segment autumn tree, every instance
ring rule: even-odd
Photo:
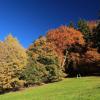
[[[82,47],[85,43],[83,36],[81,32],[76,30],[73,28],[65,26],[62,26],[58,28],[50,31],[47,33],[47,40],[51,43],[55,45],[58,50],[60,50],[61,54],[62,52],[63,57],[62,60],[63,58],[62,63],[62,67],[64,67],[66,72],[67,72],[66,69],[68,68],[70,61],[71,63],[71,58],[68,56],[72,53],[70,52],[75,52],[75,53],[79,52],[80,54],[82,51]],[[75,62],[75,61],[76,60],[72,61]],[[75,66],[77,66],[76,64]]]
[[[83,45],[84,43],[84,41],[82,33],[72,28],[70,28],[66,26],[62,26],[58,28],[50,31],[47,33],[47,40],[52,43],[59,49],[60,49],[63,53],[65,49],[66,50],[67,47],[68,49],[71,45],[78,44]]]
[[[72,28],[70,28],[66,26],[62,26],[58,28],[50,31],[47,33],[47,40],[53,44],[57,47],[57,49],[61,51],[64,56],[67,49],[68,51],[69,49],[72,45],[84,45],[84,41],[82,33]]]
[[[61,66],[60,59],[54,49],[55,47],[50,43],[46,41],[48,40],[44,37],[41,37],[35,41],[28,49],[27,52],[30,58],[29,60],[29,64],[24,72],[24,79],[28,82],[26,83],[33,84],[41,84],[43,82],[52,82],[61,80],[61,79],[63,75],[62,69]]]
[[[89,74],[98,73],[100,74],[100,54],[98,53],[96,48],[90,48],[84,53],[85,54],[81,56],[80,61],[80,66],[79,67],[81,71],[82,72],[87,75]]]
[[[23,70],[26,65],[27,61],[27,55],[24,48],[19,44],[18,40],[12,37],[12,35],[10,35],[2,42],[0,42],[0,90],[1,92],[9,89],[15,89],[19,88],[21,80],[19,80],[20,74],[22,70]]]

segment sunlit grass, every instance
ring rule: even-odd
[[[54,83],[52,83],[41,86],[29,88],[24,90],[12,93],[13,92],[1,95],[0,96],[0,100],[100,100],[100,78],[98,77],[83,77],[81,78],[69,78],[65,79],[62,81]]]

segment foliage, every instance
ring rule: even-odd
[[[85,43],[82,33],[72,28],[66,26],[62,26],[58,28],[50,31],[47,33],[47,40],[56,46],[57,49],[61,51],[60,52],[62,53],[62,66],[65,70],[67,69],[70,58],[67,56],[70,55],[71,52],[76,52],[74,51],[78,52],[82,52],[81,47],[82,49],[82,47]]]
[[[67,27],[68,26],[62,26],[56,29],[55,29],[48,31],[46,37],[40,37],[26,50],[21,46],[17,39],[13,38],[10,34],[5,40],[0,42],[0,92],[19,89],[21,87],[28,86],[36,84],[40,85],[41,83],[45,83],[59,81],[65,76],[64,73],[65,72],[70,75],[74,75],[75,77],[77,73],[87,74],[88,73],[100,73],[100,54],[98,51],[98,47],[100,51],[100,25],[99,23],[96,29],[95,29],[93,34],[93,38],[91,38],[91,41],[89,41],[90,37],[90,32],[88,28],[87,24],[85,20],[79,20],[78,25],[78,30],[77,30],[72,27],[72,23],[71,22],[71,26]],[[95,44],[95,48],[92,47],[93,44]],[[85,41],[86,38],[86,43]]]
[[[46,70],[43,64],[40,64],[35,62],[31,60],[24,71],[23,71],[22,75],[22,79],[26,81],[26,86],[28,86],[36,84],[40,85],[42,83],[46,80],[48,72]]]
[[[0,91],[2,91],[8,89],[14,89],[19,87],[18,84],[20,84],[19,76],[21,72],[24,68],[26,66],[27,60],[27,56],[25,51],[23,47],[22,49],[22,47],[17,40],[10,35],[5,39],[5,41],[4,42],[0,42]]]
[[[30,81],[31,84],[46,82],[51,82],[61,80],[61,79],[63,75],[62,68],[60,66],[60,62],[59,58],[60,59],[54,49],[54,47],[51,43],[47,42],[46,38],[44,37],[40,37],[39,39],[35,41],[35,43],[31,45],[27,51],[28,54],[30,58],[29,63],[29,64],[26,69],[25,74],[26,82],[28,79],[28,83]]]
[[[47,33],[47,37],[48,41],[54,44],[57,48],[58,49],[59,49],[63,52],[72,45],[78,44],[83,45],[84,43],[84,41],[82,33],[72,28],[66,27],[67,26],[62,26],[58,28],[50,31]]]
[[[98,47],[100,51],[100,23],[99,23],[95,30],[95,35],[94,33],[95,37],[94,35],[95,43],[96,47]]]
[[[74,24],[73,21],[71,21],[68,26],[69,27],[74,28]]]
[[[91,33],[90,35],[90,30],[88,26],[86,21],[84,19],[80,19],[77,24],[78,30],[83,33],[84,37],[86,40],[87,41],[89,41],[90,37]]]
[[[88,63],[93,63],[100,62],[100,55],[97,51],[97,49],[95,49],[91,48],[91,49],[87,51],[84,55],[85,57],[83,58],[87,59],[84,61]]]
[[[98,74],[100,73],[100,55],[97,51],[97,49],[92,48],[88,48],[85,52],[81,54],[78,52],[71,52],[68,57],[68,62],[66,66],[65,65],[66,71],[67,72],[69,76],[76,76],[76,74],[81,73],[79,74],[85,75],[89,75],[90,73],[90,75],[95,73]]]
[[[80,60],[80,64],[81,66],[80,67],[82,72],[86,72],[86,74],[96,73],[100,73],[100,55],[97,51],[97,49],[94,49],[92,48],[88,50],[87,51]]]

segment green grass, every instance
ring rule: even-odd
[[[30,88],[26,89],[22,91],[8,93],[6,94],[0,95],[0,100],[100,100],[100,78],[98,77],[84,77],[82,78],[71,78],[65,79],[62,81],[54,83],[48,84],[42,86]]]

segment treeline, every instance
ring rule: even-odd
[[[35,85],[41,85],[42,83],[46,83],[58,81],[62,80],[64,77],[69,76],[76,76],[77,74],[86,75],[91,75],[95,73],[100,75],[100,23],[99,23],[95,26],[91,28],[89,26],[85,20],[79,20],[78,25],[75,29],[74,25],[73,25],[72,21],[69,26],[62,26],[56,29],[51,30],[47,32],[46,36],[42,36],[33,43],[29,47],[27,50],[22,47],[16,38],[15,38],[11,35],[7,36],[5,40],[0,42],[0,92],[2,93],[13,90],[13,91],[17,90],[21,88],[27,87]]]

